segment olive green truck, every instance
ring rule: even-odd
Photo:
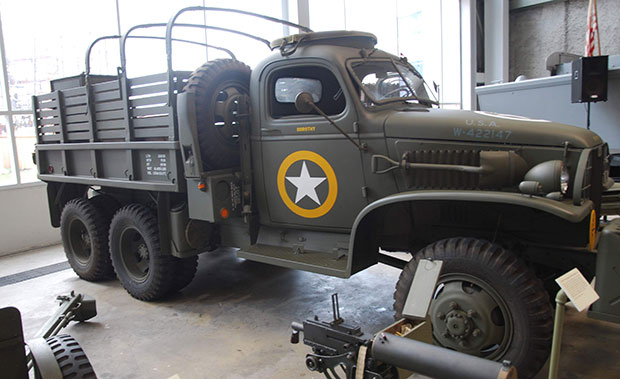
[[[429,311],[436,344],[494,360],[512,360],[522,377],[532,377],[547,360],[552,334],[552,305],[549,294],[556,295],[555,278],[576,266],[591,281],[596,275],[596,288],[601,298],[589,310],[591,317],[620,322],[620,219],[609,222],[605,214],[617,214],[619,192],[609,175],[609,149],[597,134],[581,128],[513,116],[437,108],[419,72],[406,60],[374,48],[377,38],[368,33],[344,31],[314,32],[301,26],[263,16],[253,15],[299,28],[299,33],[272,42],[246,34],[273,51],[252,70],[225,48],[206,45],[227,52],[231,58],[210,61],[192,72],[173,70],[173,29],[191,27],[241,32],[204,25],[180,24],[177,19],[183,12],[224,11],[217,8],[190,7],[179,11],[168,23],[137,25],[123,35],[97,39],[120,38],[121,62],[117,75],[91,75],[88,55],[84,74],[52,81],[52,93],[32,97],[37,138],[35,157],[40,180],[46,182],[52,226],[59,227],[69,263],[81,278],[94,281],[116,275],[133,298],[153,301],[185,287],[196,273],[197,255],[222,246],[236,247],[240,258],[345,278],[380,262],[402,269],[394,296],[395,315],[399,317],[420,258],[444,260],[443,271]],[[131,78],[125,75],[125,41],[143,37],[151,29],[165,30],[165,42],[168,70],[160,74]],[[390,251],[409,252],[413,257],[409,262],[395,257]]]

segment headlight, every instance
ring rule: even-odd
[[[562,160],[553,160],[541,163],[530,169],[525,175],[524,180],[540,183],[542,193],[547,194],[555,192],[559,192],[563,195],[567,193],[570,179],[568,169]]]

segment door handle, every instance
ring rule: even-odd
[[[282,131],[279,129],[265,128],[261,128],[261,133],[264,134],[282,134]]]

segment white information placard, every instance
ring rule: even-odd
[[[574,269],[566,273],[555,280],[565,293],[576,308],[580,312],[588,308],[593,303],[599,299],[599,296],[596,292],[577,268]]]
[[[427,313],[434,294],[438,279],[442,269],[443,261],[439,260],[432,261],[425,259],[421,259],[418,264],[415,275],[402,311],[403,316],[412,319],[418,319],[422,320],[426,319]]]

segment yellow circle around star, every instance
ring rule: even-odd
[[[280,196],[287,207],[294,213],[305,218],[318,218],[330,211],[336,201],[338,188],[335,172],[327,160],[318,154],[311,151],[302,150],[292,153],[284,159],[279,168],[277,176],[277,185]],[[301,208],[292,201],[286,192],[285,183],[286,174],[291,165],[302,160],[310,161],[316,164],[322,169],[326,176],[329,188],[327,197],[324,203],[318,207],[313,209],[309,209]]]

